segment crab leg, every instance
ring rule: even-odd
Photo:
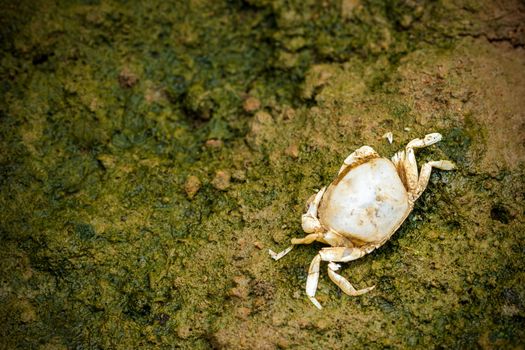
[[[310,244],[315,241],[317,240],[325,243],[323,239],[324,234],[320,233],[312,233],[314,234],[310,234],[303,238],[294,238],[291,240],[292,246],[290,246],[284,250],[276,254],[273,250],[269,249],[269,253],[272,258],[277,261],[286,255],[292,250],[295,245],[302,244]]]
[[[438,142],[442,140],[442,135],[439,133],[430,133],[432,134],[428,134],[422,139],[414,139],[409,142],[406,147],[407,149],[410,148],[422,148],[427,147]]]
[[[304,244],[310,244],[317,240],[323,242],[323,238],[324,234],[320,233],[315,233],[307,235],[303,238],[292,238],[291,242],[293,245]]]
[[[292,250],[294,245],[301,244],[309,244],[317,240],[326,243],[322,238],[323,234],[318,232],[322,231],[322,227],[317,217],[317,212],[319,204],[324,193],[327,187],[323,187],[309,202],[308,209],[306,213],[302,215],[302,226],[304,231],[310,234],[303,238],[295,238],[290,242],[293,244],[281,252],[277,253],[270,249],[269,248],[269,253],[271,257],[275,260],[279,260],[287,254]]]
[[[284,250],[279,253],[275,253],[273,250],[269,249],[269,253],[274,260],[279,260],[291,251],[295,245],[302,244],[310,244],[316,240],[325,243],[327,242],[323,239],[324,235],[325,234],[319,233],[313,233],[308,235],[303,238],[294,238],[291,240],[292,246],[290,246]]]
[[[413,194],[414,198],[412,199],[415,200],[420,196],[427,186],[431,173],[432,168],[437,168],[443,170],[452,170],[456,168],[455,164],[453,162],[445,160],[441,160],[437,161],[431,161],[424,164],[421,169],[417,185]]]
[[[318,253],[313,259],[310,265],[306,285],[306,293],[310,300],[318,309],[322,309],[322,307],[315,297],[316,292],[318,283],[320,267],[321,258]]]
[[[399,151],[392,157],[392,161],[396,166],[400,175],[404,180],[408,193],[413,194],[415,193],[418,186],[418,168],[414,149],[427,147],[438,142],[442,139],[442,134],[437,133],[426,134],[423,139],[419,139],[419,138],[411,140],[406,146],[404,151]]]
[[[364,294],[375,288],[375,286],[364,288],[365,289],[356,290],[348,280],[335,272],[341,267],[334,262],[346,262],[356,260],[365,255],[373,250],[373,248],[368,249],[341,247],[329,247],[327,248],[323,248],[319,253],[320,259],[329,262],[328,270],[328,274],[330,278],[342,291],[351,296],[356,296]]]
[[[361,162],[366,159],[375,158],[379,157],[379,155],[374,149],[369,146],[362,146],[349,155],[344,161],[338,173],[339,174],[345,170],[349,166],[351,166],[356,163]]]
[[[325,247],[320,250],[319,255],[323,261],[334,262],[347,262],[351,261],[356,260],[367,254],[372,250],[366,252],[366,250],[354,247],[355,248],[343,247]]]
[[[289,247],[282,251],[278,253],[275,252],[271,249],[268,250],[269,253],[272,258],[277,261],[286,255],[292,250],[294,246],[289,246]]]
[[[310,265],[306,286],[306,292],[309,298],[316,307],[321,309],[321,305],[315,298],[316,291],[319,277],[320,263],[322,261],[328,261],[329,263],[328,273],[331,280],[343,290],[347,295],[360,295],[366,293],[374,288],[375,286],[357,290],[352,286],[350,282],[340,275],[335,272],[339,269],[339,266],[333,262],[346,262],[358,259],[371,251],[371,249],[367,249],[344,247],[327,247],[320,250],[318,255],[315,256]]]
[[[342,291],[348,295],[353,296],[358,296],[366,293],[374,289],[376,285],[358,290],[356,290],[348,280],[335,272],[340,268],[340,265],[333,263],[335,262],[330,262],[328,268],[328,274],[330,278]]]

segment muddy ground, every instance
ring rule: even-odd
[[[0,2],[0,92],[0,349],[181,349],[430,348],[522,348],[525,344],[524,199],[525,147],[525,5],[519,1],[318,1],[252,0],[167,2],[71,1],[29,1]],[[308,265],[323,244],[301,245],[277,263],[268,257],[268,249],[283,250],[293,237],[303,237],[299,219],[309,196],[333,179],[344,157],[366,143],[388,158],[410,140],[433,131],[443,133],[443,142],[417,152],[418,160],[447,159],[457,163],[457,171],[434,171],[427,189],[402,227],[384,246],[340,271],[359,288],[376,284],[374,291],[359,297],[347,297],[326,277],[324,264],[317,293],[324,310],[316,310],[304,293]],[[390,130],[395,138],[391,145],[381,136]]]

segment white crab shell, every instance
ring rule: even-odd
[[[412,208],[407,191],[394,165],[390,160],[383,158],[376,158],[362,164],[345,169],[329,186],[324,194],[319,206],[319,220],[322,226],[354,241],[359,241],[369,243],[378,243],[388,238],[403,222],[410,212]]]

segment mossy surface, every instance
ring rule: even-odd
[[[525,105],[524,5],[517,1],[305,1],[253,0],[165,2],[77,1],[41,1],[0,2],[0,325],[1,349],[93,349],[170,348],[204,349],[345,348],[517,348],[525,346],[524,197],[525,154],[523,112]],[[359,288],[376,284],[374,291],[359,297],[345,296],[327,277],[323,267],[317,296],[325,309],[317,311],[304,295],[308,264],[322,244],[298,247],[277,263],[266,252],[286,247],[292,237],[301,237],[300,216],[314,191],[332,180],[345,156],[366,143],[388,158],[412,139],[437,131],[443,133],[443,142],[417,153],[420,164],[431,159],[450,159],[459,166],[456,172],[435,171],[411,215],[389,242],[373,253],[343,267],[341,273]],[[393,145],[381,137],[390,130],[394,135]]]

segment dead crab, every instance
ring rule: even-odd
[[[362,146],[346,158],[336,178],[328,187],[324,187],[308,200],[306,213],[302,215],[302,228],[308,235],[303,238],[291,240],[292,246],[277,254],[270,249],[270,255],[277,261],[290,251],[294,245],[311,243],[317,241],[330,245],[331,247],[322,248],[312,261],[310,265],[306,285],[306,294],[315,306],[321,310],[321,306],[315,297],[318,281],[321,260],[328,262],[328,274],[331,280],[347,294],[353,296],[365,294],[376,286],[356,290],[349,281],[336,272],[340,267],[337,262],[347,262],[361,258],[384,244],[402,224],[412,210],[415,203],[427,186],[432,168],[451,171],[456,166],[448,160],[432,161],[423,164],[419,175],[414,149],[426,147],[438,142],[443,138],[440,133],[430,133],[423,138],[410,141],[405,148],[394,155],[391,160],[380,157],[370,146]]]

